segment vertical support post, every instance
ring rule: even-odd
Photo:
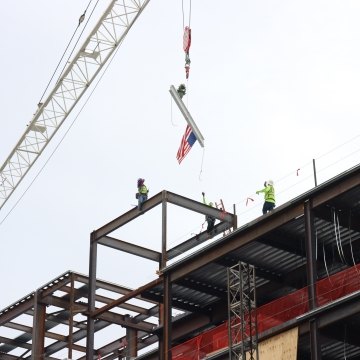
[[[313,169],[314,177],[315,187],[317,187],[317,179],[316,170],[315,159],[313,159]]]
[[[164,321],[163,328],[163,350],[161,355],[163,355],[163,360],[172,360],[172,355],[171,351],[172,339],[172,294],[171,281],[170,283],[169,275],[164,275],[164,296],[163,317]]]
[[[316,244],[314,224],[314,219],[311,200],[307,200],[304,205],[305,217],[305,242],[307,262],[306,264],[307,272],[307,281],[309,310],[313,310],[317,307],[316,288],[317,273],[316,264]],[[317,321],[314,319],[310,321],[310,336],[311,358],[313,360],[321,360],[321,350],[319,345],[320,343],[318,336],[318,330]]]
[[[164,191],[163,194],[164,196],[162,202],[162,249],[160,265],[160,269],[166,266],[167,258],[167,206],[166,195],[166,191]]]
[[[71,273],[71,280],[70,297],[69,326],[68,346],[68,358],[72,360],[73,335],[73,326],[74,306],[75,298],[74,279],[74,275],[75,274]]]
[[[37,290],[34,297],[34,313],[33,317],[32,344],[32,360],[41,360],[45,358],[44,353],[45,326],[46,314],[46,306],[40,302],[40,295],[39,290]]]
[[[161,257],[159,260],[159,270],[166,266],[167,256],[167,210],[166,191],[163,192],[162,209],[162,246]],[[162,325],[162,332],[159,336],[159,354],[160,360],[168,359],[165,356],[166,349],[166,345],[165,343],[166,339],[165,316],[166,309],[165,298],[166,298],[165,291],[165,285],[164,286],[164,296],[163,303],[159,303],[159,324]],[[165,284],[165,278],[163,283]]]
[[[97,255],[97,243],[95,237],[95,232],[92,232],[90,236],[90,248],[89,271],[89,287],[88,304],[87,327],[86,360],[90,360],[94,359],[94,342],[95,324],[95,320],[92,316],[92,313],[95,309],[95,303],[96,281],[96,277]]]
[[[138,351],[137,342],[137,332],[136,330],[131,328],[127,328],[126,331],[127,350],[126,353],[126,360],[129,360],[135,358],[137,355],[137,349]]]
[[[236,210],[236,206],[237,205],[233,204],[233,212],[234,216],[233,221],[233,230],[234,232],[237,228],[237,219]]]

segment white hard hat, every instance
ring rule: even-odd
[[[267,183],[268,185],[273,186],[274,184],[273,180],[268,180]]]

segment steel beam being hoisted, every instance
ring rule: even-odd
[[[190,113],[173,85],[172,84],[169,90],[169,91],[175,102],[178,107],[179,108],[188,124],[191,128],[194,133],[196,138],[201,146],[202,147],[204,147],[204,138],[197,126]]]
[[[0,169],[0,210],[55,134],[102,68],[122,42],[129,30],[150,0],[112,0],[108,7],[78,52],[68,66],[52,91],[43,103],[39,104],[37,110],[24,133]]]

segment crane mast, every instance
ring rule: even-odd
[[[108,7],[74,58],[67,67],[51,92],[44,102],[39,104],[37,110],[20,139],[0,169],[0,210],[6,202],[53,137],[107,61],[122,42],[130,29],[150,0],[112,0]]]

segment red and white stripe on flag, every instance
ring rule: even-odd
[[[177,155],[176,157],[179,163],[180,164],[182,160],[183,160],[190,150],[192,146],[195,142],[196,141],[196,137],[191,128],[188,124],[185,131],[185,132],[182,138],[180,146],[178,150]]]

